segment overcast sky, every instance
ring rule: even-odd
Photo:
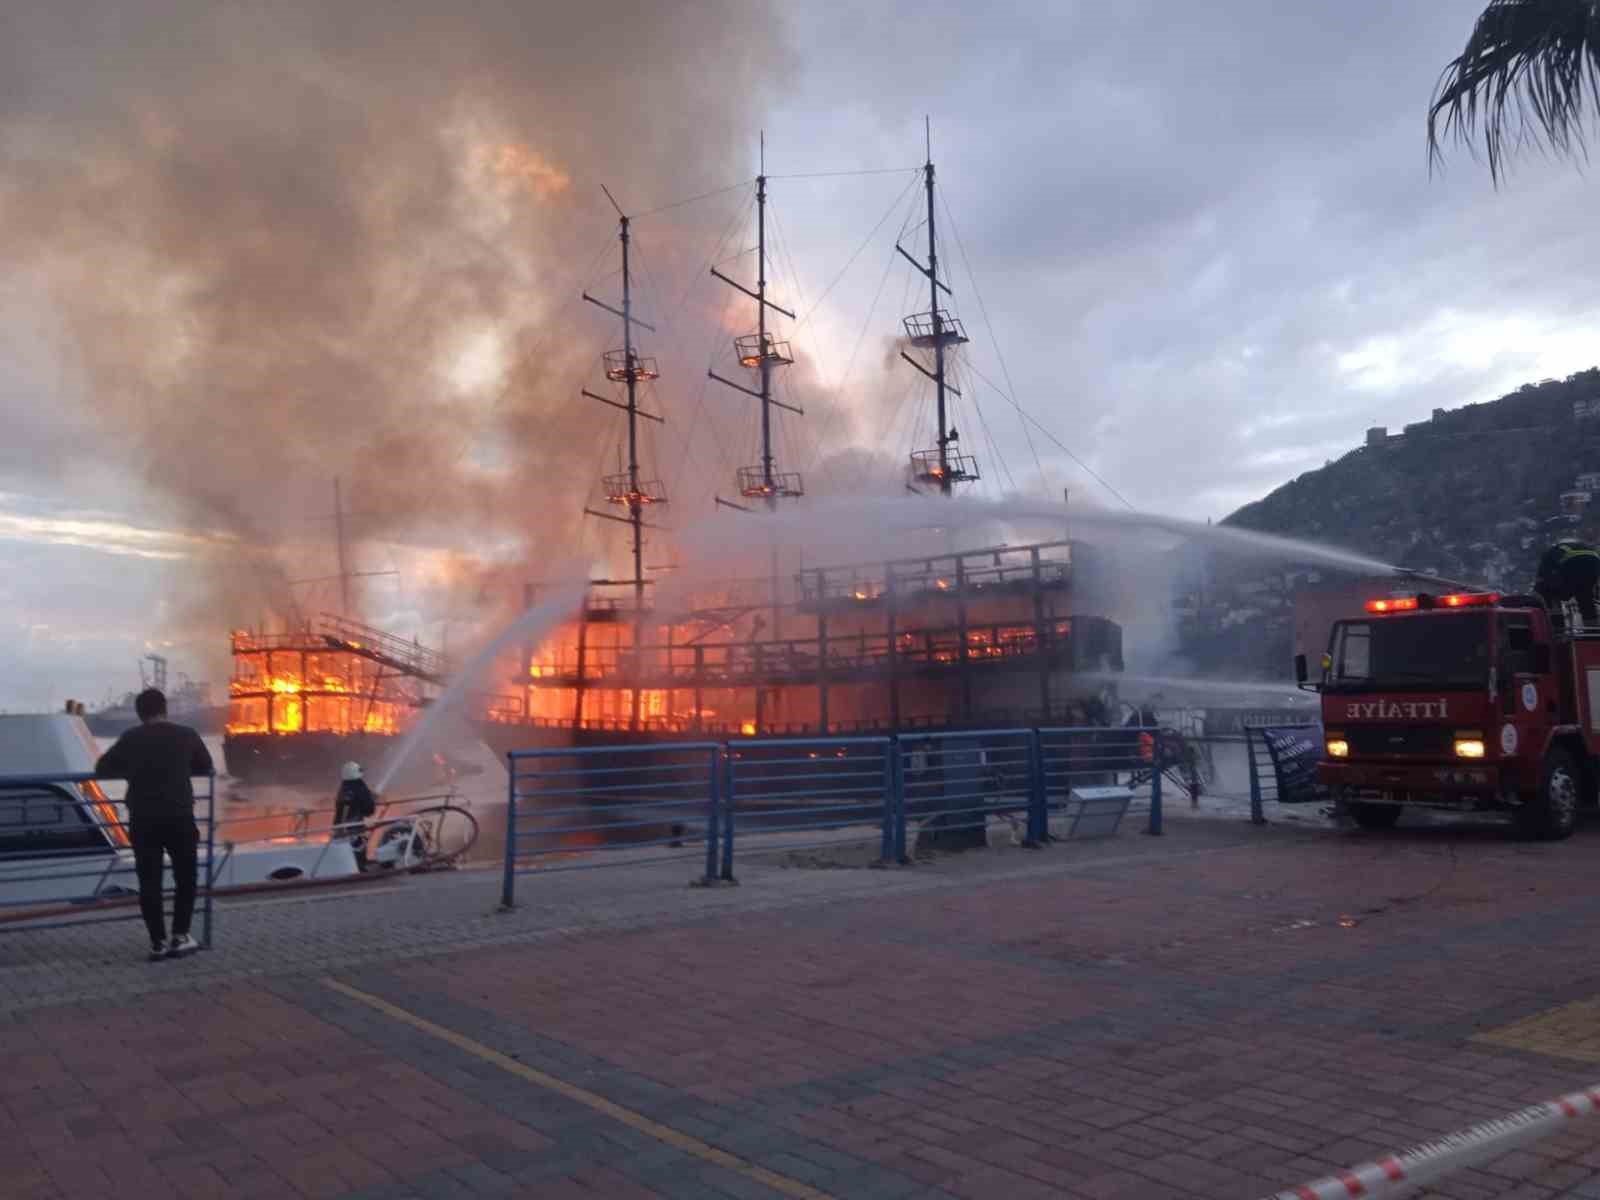
[[[927,395],[892,343],[899,318],[928,304],[893,244],[926,251],[914,169],[931,116],[945,266],[971,340],[956,413],[963,449],[978,454],[986,498],[1014,491],[1121,503],[1035,427],[1030,442],[1006,392],[1133,506],[1188,518],[1217,518],[1356,444],[1368,424],[1396,425],[1596,364],[1594,182],[1570,164],[1523,157],[1499,192],[1463,150],[1430,178],[1424,151],[1425,102],[1441,69],[1463,44],[1482,0],[1086,3],[955,4],[741,6],[733,23],[692,2],[676,12],[648,89],[596,127],[592,106],[550,87],[565,132],[540,146],[538,81],[518,93],[511,128],[543,156],[513,164],[562,225],[558,242],[475,224],[476,253],[597,341],[574,348],[584,360],[612,336],[573,297],[581,284],[612,294],[614,274],[581,275],[614,219],[597,185],[608,181],[635,213],[753,177],[763,128],[772,196],[775,293],[806,319],[786,325],[800,360],[785,388],[808,416],[784,420],[779,466],[806,470],[818,491],[850,486],[852,446],[898,460],[933,438]],[[42,707],[133,685],[138,655],[165,645],[181,670],[222,679],[215,625],[252,616],[222,612],[195,634],[193,564],[259,532],[248,522],[198,513],[167,470],[153,473],[142,443],[108,444],[83,433],[104,419],[93,339],[105,324],[70,313],[59,286],[65,259],[157,244],[139,220],[104,220],[89,238],[55,240],[47,289],[26,272],[0,280],[0,485],[0,627],[0,707]],[[750,407],[703,381],[716,345],[747,318],[710,319],[726,297],[704,271],[708,257],[749,279],[748,187],[636,220],[644,310],[657,314],[665,373],[652,398],[672,423],[650,445],[677,504],[704,505],[732,465],[757,461]],[[369,570],[404,564],[410,581],[372,584],[374,614],[418,627],[464,599],[429,593],[423,560],[496,542],[503,563],[552,549],[458,522],[454,534],[392,522],[361,553]],[[38,77],[0,92],[0,156],[37,185],[39,161],[68,159],[82,96]],[[9,5],[0,33],[20,57],[42,37],[68,77],[79,66],[106,107],[141,112],[141,77],[98,70],[107,46],[29,23],[37,4]],[[269,473],[282,453],[285,495],[250,498],[306,531],[327,507],[322,467],[258,443],[246,467]],[[504,349],[466,315],[450,372],[465,394],[504,385]],[[149,105],[163,146],[203,120],[210,145],[228,147],[228,109],[201,111],[212,77],[197,78],[180,105]],[[594,442],[565,432],[537,474],[607,464],[616,431],[597,408]],[[506,438],[537,435],[541,400],[516,424],[476,439],[469,466],[504,473]],[[596,28],[554,30],[542,52],[627,30],[625,5],[607,4]],[[288,229],[310,209],[267,201],[260,222]],[[157,407],[181,359],[164,359],[143,403]],[[300,353],[283,330],[260,330],[277,361]],[[288,575],[325,574],[328,560],[304,549]],[[186,0],[149,0],[156,20],[178,20]],[[28,199],[0,173],[0,208]],[[337,60],[316,74],[318,86],[338,95]],[[137,181],[138,154],[122,147],[118,168]],[[355,50],[363,71],[404,71]],[[430,285],[420,251],[407,264],[424,292]],[[198,262],[236,249],[201,246]],[[536,32],[538,5],[518,6]]]

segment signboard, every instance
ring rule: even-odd
[[[1071,838],[1082,838],[1110,836],[1115,834],[1133,798],[1133,792],[1128,787],[1075,787],[1070,790],[1067,811],[1072,818],[1066,837]]]
[[[1259,730],[1272,762],[1277,782],[1277,800],[1281,803],[1307,803],[1317,800],[1316,766],[1323,756],[1323,734],[1320,725],[1291,727],[1266,727]]]
[[[1301,724],[1315,719],[1317,710],[1309,703],[1297,711],[1289,708],[1274,709],[1207,706],[1204,712],[1204,735],[1211,737],[1238,736],[1262,727]]]

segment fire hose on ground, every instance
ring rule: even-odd
[[[1265,1200],[1350,1200],[1353,1196],[1378,1200],[1406,1195],[1457,1171],[1480,1164],[1552,1134],[1569,1123],[1600,1111],[1600,1084],[1498,1117],[1318,1180],[1279,1192]]]

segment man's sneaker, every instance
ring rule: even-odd
[[[172,938],[168,944],[166,955],[172,958],[182,957],[198,950],[199,946],[195,939],[189,934],[184,934]]]
[[[169,947],[167,942],[151,942],[149,957],[149,961],[160,961],[166,958],[169,952]]]

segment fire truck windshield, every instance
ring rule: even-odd
[[[1331,663],[1326,684],[1332,690],[1356,690],[1486,686],[1489,661],[1488,613],[1433,613],[1421,616],[1341,622],[1335,626],[1331,644]]]

